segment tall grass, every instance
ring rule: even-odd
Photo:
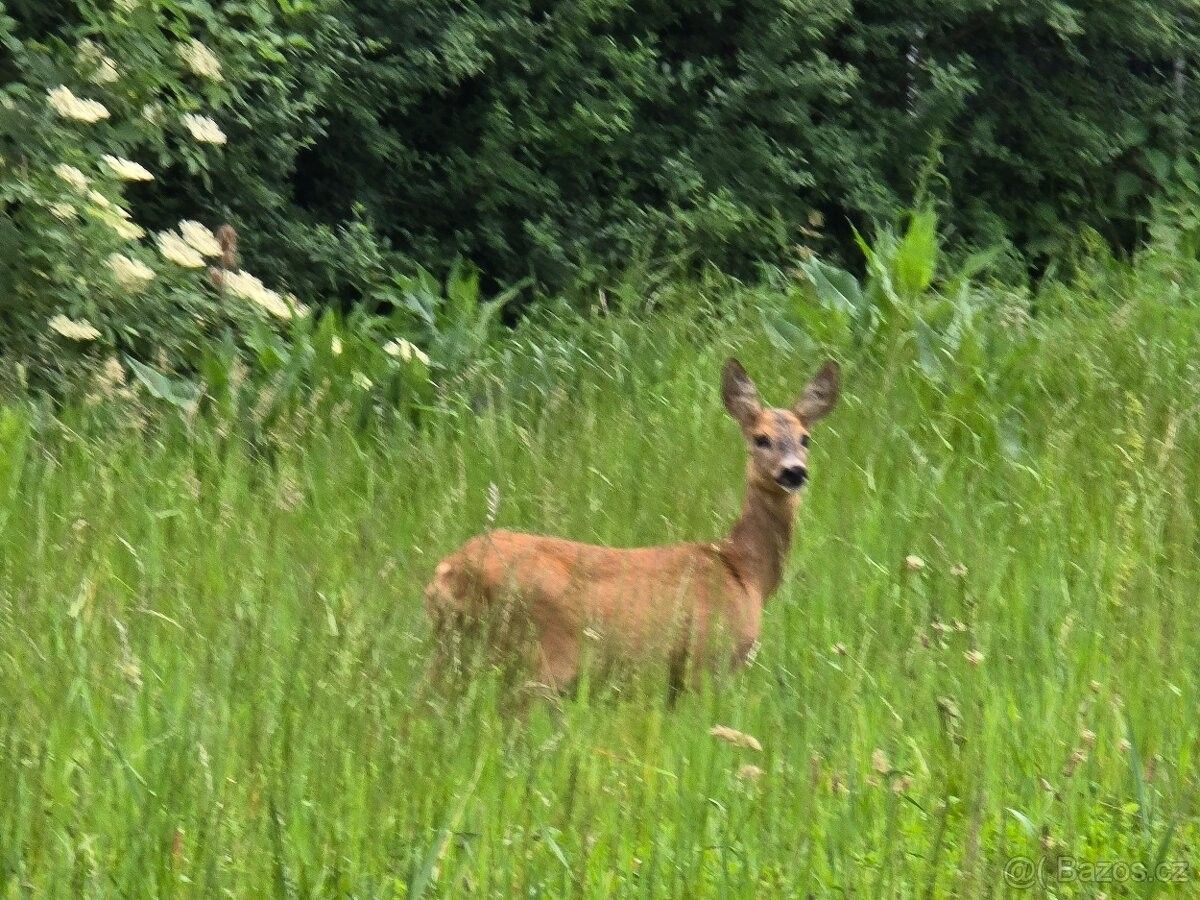
[[[1180,860],[1197,890],[1200,611],[1197,312],[1135,297],[1032,324],[993,324],[992,351],[1013,363],[945,361],[935,383],[908,342],[849,361],[844,402],[815,436],[809,487],[785,584],[766,609],[763,645],[750,669],[664,707],[661,684],[587,684],[575,701],[538,704],[524,720],[506,718],[496,679],[483,672],[453,701],[421,689],[427,634],[419,593],[437,559],[470,534],[494,523],[622,546],[714,537],[737,515],[744,451],[717,398],[719,362],[735,349],[773,403],[790,399],[819,359],[768,344],[752,316],[705,328],[666,314],[649,323],[604,319],[572,343],[552,328],[519,333],[498,356],[489,402],[363,430],[349,416],[277,429],[269,458],[207,418],[116,427],[89,412],[42,422],[13,407],[0,416],[0,885],[4,896],[469,896],[1021,896],[1004,867],[1014,857],[1142,864]],[[761,753],[713,740],[714,723],[756,735]],[[1122,884],[1064,884],[1059,891],[1146,892],[1131,876]]]

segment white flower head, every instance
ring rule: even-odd
[[[93,83],[101,85],[115,83],[119,78],[119,73],[114,62],[111,58],[105,57],[91,77]]]
[[[126,159],[106,154],[102,158],[105,165],[119,178],[126,181],[150,181],[154,179],[153,174],[139,163]]]
[[[430,359],[420,348],[403,338],[397,338],[384,345],[384,351],[393,357],[397,357],[406,363],[416,359],[426,366],[430,365]]]
[[[222,252],[221,245],[213,233],[205,226],[197,221],[185,220],[179,223],[179,232],[182,237],[189,245],[203,256],[208,257],[219,257]]]
[[[95,206],[104,210],[112,210],[117,208],[107,196],[96,190],[89,190],[87,196],[89,201]]]
[[[331,347],[330,347],[332,355],[339,356],[343,353],[343,343],[341,339],[338,335],[333,335],[331,339]]]
[[[108,118],[110,114],[106,107],[97,101],[90,100],[77,97],[69,88],[61,85],[48,91],[49,102],[53,109],[62,117],[90,124]]]
[[[360,371],[357,370],[353,372],[352,377],[354,384],[364,391],[370,390],[374,386],[372,381],[367,375]]]
[[[75,321],[59,313],[49,320],[49,328],[58,334],[71,340],[80,341],[92,341],[100,337],[100,332],[90,323],[85,320]]]
[[[63,222],[70,222],[75,220],[78,216],[78,209],[69,203],[57,202],[49,206],[50,213],[56,218]]]
[[[88,212],[94,218],[107,226],[123,239],[128,240],[137,240],[144,236],[145,232],[142,228],[131,220],[130,214],[127,210],[116,204],[103,194],[95,190],[91,190],[86,194],[90,205]]]
[[[102,48],[93,41],[84,39],[80,44],[78,50],[78,66],[83,73],[88,76],[91,82],[98,85],[112,84],[120,78],[115,62],[103,52]]]
[[[208,47],[196,39],[192,38],[188,41],[177,46],[178,53],[189,70],[198,76],[215,81],[222,81],[222,72],[220,60]]]
[[[163,257],[181,267],[195,269],[204,267],[204,258],[180,236],[172,232],[162,232],[155,236],[158,248]]]
[[[218,145],[223,145],[228,141],[225,134],[214,120],[208,117],[194,114],[186,114],[181,117],[182,123],[197,142]]]
[[[285,320],[292,318],[295,312],[292,306],[278,293],[265,286],[260,279],[246,272],[225,272],[224,285],[230,292],[257,305],[274,317]]]
[[[87,191],[89,187],[89,181],[82,171],[75,167],[65,163],[59,163],[54,169],[55,174],[63,181],[80,192]]]
[[[295,294],[289,293],[284,295],[284,300],[292,310],[294,316],[300,318],[304,318],[310,315],[312,311],[309,306],[301,302]]]
[[[118,253],[114,253],[108,257],[108,264],[117,282],[123,287],[130,290],[139,290],[155,277],[154,271],[140,261]]]
[[[101,220],[119,237],[128,241],[140,240],[145,235],[145,231],[142,227],[131,221],[126,216],[112,214],[101,215]]]

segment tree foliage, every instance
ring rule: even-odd
[[[644,2],[517,0],[449,4],[376,0],[127,0],[99,5],[88,0],[9,0],[5,80],[38,91],[53,77],[52,64],[90,36],[123,59],[143,60],[162,41],[199,37],[225,61],[230,76],[221,88],[228,148],[204,156],[146,148],[160,166],[157,181],[132,197],[134,213],[152,227],[165,227],[187,214],[236,224],[258,269],[303,297],[338,303],[395,303],[391,274],[417,263],[444,273],[455,256],[467,257],[501,283],[531,275],[552,288],[601,282],[636,260],[712,263],[735,272],[790,256],[798,242],[853,255],[852,228],[890,219],[919,193],[941,201],[944,224],[970,243],[1008,242],[1035,260],[1058,253],[1078,224],[1093,225],[1118,247],[1135,243],[1151,197],[1200,126],[1200,92],[1193,77],[1200,41],[1185,0],[956,0],[952,3],[826,0]],[[138,16],[143,26],[129,33],[103,24],[117,14]],[[154,86],[186,105],[196,96],[173,82]]]

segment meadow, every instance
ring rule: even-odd
[[[291,412],[270,425],[269,452],[219,415],[101,404],[58,411],[11,400],[0,416],[0,896],[585,896],[848,897],[1191,896],[1200,891],[1200,723],[1200,469],[1200,378],[1194,349],[1200,311],[1131,276],[1114,289],[1071,285],[1042,297],[1038,314],[997,311],[946,350],[906,328],[864,347],[840,332],[792,342],[782,324],[765,330],[754,292],[710,315],[688,310],[527,323],[498,342],[471,404],[443,396],[416,415],[363,425],[345,409]],[[622,546],[719,537],[738,514],[744,461],[743,441],[719,402],[720,362],[736,352],[772,403],[789,401],[828,351],[844,360],[844,400],[813,436],[811,474],[783,587],[767,605],[762,646],[750,667],[668,705],[654,676],[580,685],[577,696],[508,716],[499,678],[484,670],[451,697],[427,691],[421,679],[430,644],[420,592],[440,556],[491,524]],[[711,736],[717,724],[756,738],[761,751]]]

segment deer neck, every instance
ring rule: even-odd
[[[742,583],[755,591],[763,603],[778,588],[791,545],[794,517],[798,501],[796,494],[786,494],[760,484],[753,478],[748,478],[742,512],[725,543],[726,557]]]

